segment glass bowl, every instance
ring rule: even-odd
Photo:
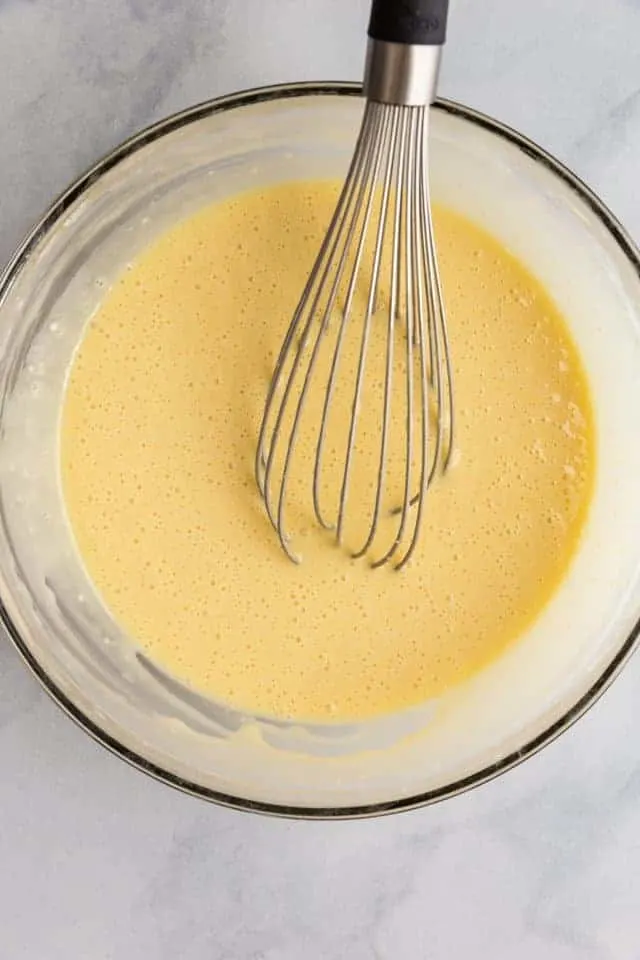
[[[346,817],[397,811],[451,796],[509,769],[561,733],[597,699],[629,656],[638,638],[640,613],[640,443],[640,257],[618,222],[582,182],[537,146],[501,124],[455,103],[439,101],[432,113],[432,177],[434,197],[484,225],[530,266],[554,297],[572,327],[592,383],[596,413],[598,462],[594,500],[579,550],[558,593],[521,640],[478,676],[434,701],[393,716],[350,725],[303,725],[247,716],[203,696],[164,674],[122,631],[99,600],[78,556],[61,497],[58,455],[59,412],[69,364],[85,324],[115,277],[154,236],[203,204],[250,187],[290,178],[344,175],[362,111],[359,87],[346,84],[302,84],[252,91],[212,101],[165,120],[126,142],[74,184],[52,207],[15,254],[0,283],[0,615],[20,654],[61,707],[97,740],[140,769],[190,793],[234,807],[291,816]]]

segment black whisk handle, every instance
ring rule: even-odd
[[[449,0],[373,0],[368,31],[369,38],[386,42],[419,45],[439,46],[445,43]]]

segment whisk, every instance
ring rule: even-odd
[[[448,0],[374,0],[370,18],[364,84],[366,104],[352,161],[330,225],[284,339],[269,387],[256,451],[256,480],[270,520],[287,555],[298,563],[300,559],[292,545],[285,518],[291,464],[305,404],[313,380],[322,366],[317,360],[329,331],[334,337],[318,429],[315,460],[309,472],[315,516],[321,526],[334,531],[338,543],[343,543],[371,339],[385,337],[378,455],[372,505],[363,542],[351,553],[355,558],[377,553],[371,564],[376,567],[389,562],[398,570],[408,562],[417,547],[424,516],[425,497],[431,484],[450,464],[454,442],[454,403],[451,359],[431,214],[428,175],[429,107],[435,96],[442,43],[445,39]],[[335,517],[328,518],[319,500],[327,431],[347,330],[357,321],[359,342]],[[400,500],[390,507],[385,500],[388,477],[392,403],[398,389],[403,391],[402,483]],[[403,384],[397,383],[397,331],[402,330]],[[389,291],[383,318],[380,314],[381,285],[386,279]],[[355,310],[356,290],[366,291],[364,310]],[[381,547],[379,540],[382,526],[392,531]]]

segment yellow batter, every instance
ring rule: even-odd
[[[245,710],[298,719],[341,720],[367,717],[415,704],[465,679],[501,653],[539,613],[565,573],[586,517],[594,473],[594,426],[587,385],[579,357],[556,307],[530,273],[489,235],[451,211],[437,210],[436,227],[455,364],[460,462],[429,494],[423,540],[410,565],[399,574],[351,560],[311,524],[301,532],[304,563],[298,567],[286,559],[266,518],[253,480],[253,457],[265,393],[277,348],[315,255],[337,196],[335,183],[286,183],[208,208],[164,235],[120,278],[89,325],[70,374],[61,430],[62,479],[70,520],[87,569],[114,616],[158,664],[199,689]],[[314,451],[303,435],[302,462],[311,460]]]

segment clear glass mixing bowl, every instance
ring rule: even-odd
[[[593,385],[598,433],[598,467],[594,503],[581,547],[562,588],[523,639],[478,677],[437,700],[399,715],[347,726],[304,726],[243,715],[188,689],[158,669],[119,628],[99,600],[83,568],[66,519],[59,481],[58,421],[67,370],[84,325],[118,272],[160,231],[204,204],[242,189],[288,178],[344,175],[363,105],[355,85],[301,85],[257,90],[206,103],[159,123],[121,146],[76,183],[56,202],[17,252],[0,283],[0,615],[19,652],[55,700],[91,735],[140,769],[191,793],[237,807],[293,816],[340,817],[390,812],[448,797],[508,769],[565,730],[603,691],[632,651],[638,637],[640,613],[640,499],[635,491],[640,463],[640,260],[637,250],[607,209],[576,177],[532,143],[498,123],[457,104],[438,102],[432,114],[432,176],[435,196],[485,225],[533,268],[560,305],[579,344]]]

